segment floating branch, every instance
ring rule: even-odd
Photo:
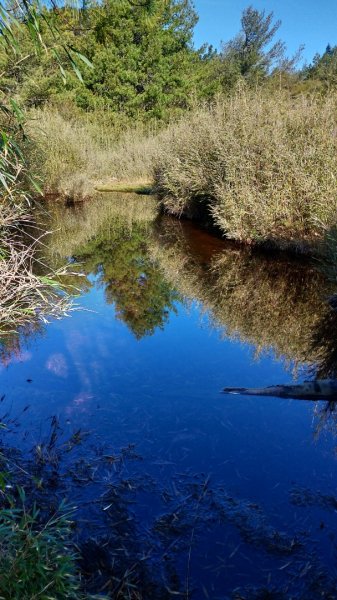
[[[326,380],[307,381],[302,384],[294,385],[279,385],[262,388],[227,387],[223,389],[223,393],[230,394],[234,394],[260,396],[265,396],[297,399],[304,400],[337,400],[337,380],[326,379]]]

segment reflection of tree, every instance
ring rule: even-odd
[[[25,357],[25,343],[31,338],[42,334],[44,330],[44,324],[36,319],[25,325],[17,330],[10,330],[2,332],[0,339],[0,363],[6,367],[11,361],[22,361]]]
[[[325,299],[332,291],[323,275],[310,265],[284,257],[260,255],[214,238],[191,224],[164,217],[156,221],[155,200],[126,194],[107,199],[100,198],[74,208],[52,207],[52,218],[47,227],[56,231],[50,239],[49,247],[51,258],[63,261],[65,256],[77,256],[86,273],[95,272],[104,286],[108,302],[115,302],[117,313],[139,337],[153,332],[156,326],[163,326],[177,294],[171,288],[177,289],[185,298],[199,301],[204,310],[208,311],[217,327],[223,329],[224,333],[254,345],[258,352],[270,348],[280,357],[298,364],[318,365],[318,376],[333,376],[336,326]],[[84,279],[83,286],[89,281]]]
[[[46,226],[54,231],[48,243],[48,255],[55,265],[67,256],[75,259],[81,270],[86,276],[93,272],[104,289],[107,303],[115,303],[117,316],[127,324],[137,338],[152,334],[157,327],[163,327],[168,318],[169,312],[174,309],[174,302],[179,296],[164,279],[156,263],[149,257],[147,248],[150,229],[148,224],[153,222],[157,215],[156,201],[152,198],[142,198],[129,193],[110,197],[98,198],[81,205],[67,208],[59,205],[51,206]],[[87,277],[82,278],[69,278],[69,284],[85,290],[91,285]],[[41,218],[46,224],[46,217],[42,214]]]
[[[131,230],[121,222],[118,227],[116,222],[114,228],[110,227],[78,250],[76,257],[82,264],[86,272],[91,272],[97,275],[100,283],[105,289],[107,303],[115,303],[117,316],[126,323],[133,333],[139,339],[145,335],[151,335],[157,327],[162,328],[168,319],[169,313],[174,307],[174,301],[178,299],[178,295],[171,286],[164,278],[156,263],[148,257],[146,235],[146,230],[141,223],[136,223]]]
[[[105,229],[105,238],[108,234],[107,228],[112,232],[122,221],[131,229],[134,223],[141,222],[145,225],[153,221],[157,214],[157,204],[154,198],[150,196],[144,198],[135,194],[118,194],[114,193],[96,197],[85,203],[80,203],[76,205],[65,207],[63,203],[54,202],[47,205],[47,211],[45,205],[39,207],[38,218],[42,228],[54,232],[48,239],[48,260],[55,261],[55,259],[62,260],[64,265],[64,258],[72,256],[77,253],[78,248],[83,246]]]

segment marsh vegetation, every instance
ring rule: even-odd
[[[276,38],[280,25],[273,15],[249,7],[242,12],[240,33],[217,51],[206,45],[198,50],[193,47],[193,32],[197,16],[189,0],[182,2],[156,0],[136,6],[128,1],[110,0],[102,5],[86,7],[83,12],[65,7],[57,11],[41,8],[41,31],[46,51],[43,56],[34,54],[34,41],[24,27],[20,31],[20,45],[23,61],[17,68],[12,58],[2,53],[4,82],[10,81],[13,98],[25,108],[29,117],[28,130],[33,141],[29,150],[29,165],[42,179],[43,191],[74,200],[89,198],[99,189],[124,188],[133,185],[151,187],[160,194],[162,209],[177,216],[186,216],[217,227],[223,236],[250,244],[268,244],[301,252],[325,251],[324,239],[335,226],[336,200],[336,47],[330,46],[308,66],[299,68],[300,51],[294,57],[287,57],[284,43]],[[57,29],[56,41],[46,23],[50,21]],[[74,61],[76,55],[81,60],[81,71]]]
[[[288,58],[283,42],[275,38],[281,24],[272,15],[248,6],[242,13],[240,33],[217,51],[210,46],[195,49],[192,36],[198,18],[190,0],[108,0],[76,7],[10,2],[0,9],[0,189],[0,370],[3,377],[0,461],[0,596],[15,600],[105,597],[132,600],[183,598],[265,598],[332,599],[336,590],[334,520],[336,500],[331,488],[336,414],[334,402],[305,408],[257,405],[220,404],[214,389],[259,377],[337,376],[335,289],[336,241],[336,47],[330,46],[308,66],[299,67],[300,52]],[[328,279],[318,263],[275,253],[275,249],[328,257]],[[64,322],[75,297],[88,309]],[[146,198],[126,193],[134,188],[154,193]],[[212,229],[215,237],[187,221],[186,217]],[[7,393],[10,405],[20,410],[16,419],[7,407]],[[312,419],[318,448],[311,445]],[[252,461],[264,466],[258,474]]]

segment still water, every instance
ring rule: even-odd
[[[45,237],[44,259],[56,267],[69,260],[71,272],[65,283],[80,310],[7,341],[2,350],[1,389],[12,412],[20,416],[20,425],[29,444],[38,440],[51,417],[57,416],[64,435],[87,432],[81,451],[88,460],[99,447],[119,456],[117,464],[98,471],[103,482],[114,485],[110,501],[100,508],[89,482],[73,492],[75,501],[86,506],[78,536],[101,562],[88,577],[89,588],[108,597],[221,599],[286,598],[337,598],[336,543],[336,423],[334,406],[311,402],[268,398],[221,395],[223,386],[257,387],[303,380],[314,375],[335,376],[337,319],[325,301],[332,290],[314,266],[285,258],[260,256],[211,236],[194,225],[157,215],[154,199],[122,195],[101,198],[77,207],[51,206],[49,217],[41,208],[39,219],[52,234]],[[129,596],[119,596],[113,583],[115,570],[129,570]]]

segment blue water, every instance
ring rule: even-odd
[[[161,325],[140,337],[121,316],[121,297],[107,299],[106,286],[120,290],[125,279],[108,272],[110,261],[96,262],[91,272],[87,268],[90,251],[83,243],[71,258],[81,263],[90,283],[77,300],[82,309],[47,325],[37,334],[22,340],[20,351],[9,356],[1,368],[1,389],[12,412],[20,416],[20,425],[32,442],[36,441],[52,415],[57,415],[64,430],[70,434],[80,428],[89,434],[84,443],[90,448],[92,441],[108,444],[116,450],[132,444],[141,459],[125,469],[130,477],[146,476],[151,485],[135,492],[131,505],[140,536],[149,531],[151,551],[149,561],[153,576],[162,581],[168,597],[225,599],[234,598],[336,598],[336,507],[326,499],[336,494],[336,462],[333,414],[321,433],[315,435],[322,403],[258,397],[226,396],[220,393],[224,386],[263,386],[303,379],[308,365],[288,356],[282,359],[276,342],[263,348],[258,358],[252,336],[239,331],[237,337],[225,333],[231,325],[214,317],[219,298],[213,295],[214,311],[189,290],[189,296],[176,284],[176,294]],[[179,235],[188,241],[190,254],[206,273],[215,255],[229,251],[227,245],[194,227],[170,221],[170,229],[179,228]],[[149,260],[173,290],[174,284],[162,266],[149,251]],[[294,502],[293,490],[311,490],[302,507]],[[170,515],[171,531],[155,527],[165,515]],[[164,235],[157,223],[148,225],[153,235]],[[300,268],[296,263],[287,265],[287,272]],[[118,238],[114,233],[111,254],[115,251]],[[203,246],[202,258],[194,249]],[[270,259],[264,264],[267,271],[270,267]],[[142,246],[142,261],[147,250]],[[139,277],[134,285],[139,292]]]

